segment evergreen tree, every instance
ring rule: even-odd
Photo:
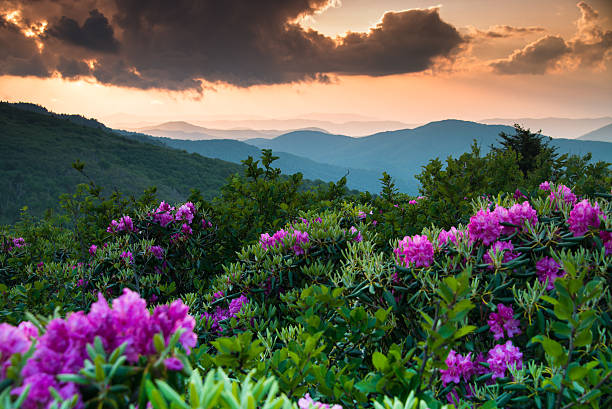
[[[505,152],[513,151],[516,156],[519,168],[525,177],[537,167],[537,158],[543,156],[551,161],[555,161],[559,155],[556,152],[557,148],[549,145],[552,138],[542,135],[540,130],[535,134],[528,129],[523,128],[518,124],[514,124],[515,134],[511,135],[504,132],[500,132],[501,142],[500,140],[501,147],[491,147],[494,151],[507,153]]]

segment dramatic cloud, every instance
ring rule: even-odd
[[[562,57],[571,51],[563,38],[556,36],[546,36],[528,45],[522,49],[514,52],[508,59],[499,61],[492,64],[496,71],[503,74],[543,74],[556,67]]]
[[[118,42],[114,37],[113,29],[109,24],[107,18],[96,9],[90,11],[90,16],[86,19],[82,27],[73,19],[62,16],[58,22],[48,30],[49,34],[63,40],[68,43],[81,46],[95,51],[114,52],[118,51]]]
[[[332,38],[302,27],[297,22],[338,2],[334,0],[243,0],[227,1],[205,0],[177,0],[170,2],[159,0],[36,0],[24,1],[11,0],[9,9],[0,9],[0,44],[5,46],[0,53],[10,60],[0,64],[0,74],[23,75],[57,75],[71,79],[87,76],[94,77],[99,83],[147,89],[190,90],[202,91],[202,81],[228,83],[243,87],[261,84],[275,84],[302,81],[329,81],[329,75],[337,74],[378,76],[422,71],[432,67],[439,58],[452,58],[465,41],[454,27],[441,19],[437,8],[386,13],[379,24],[366,33],[350,33],[340,38]]]
[[[584,2],[576,4],[582,13],[576,24],[578,29],[575,37],[567,41],[559,36],[545,36],[519,50],[515,50],[508,58],[496,61],[491,64],[494,71],[500,74],[543,74],[563,67],[575,68],[579,67],[588,68],[601,68],[612,53],[612,30],[603,30],[599,24],[599,14],[590,6]]]
[[[517,27],[506,25],[499,25],[488,28],[488,30],[484,30],[472,29],[469,35],[469,39],[480,38],[488,38],[493,39],[502,38],[506,38],[530,35],[532,34],[545,32],[547,30],[542,27]]]

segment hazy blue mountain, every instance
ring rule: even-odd
[[[380,189],[380,183],[378,179],[382,176],[382,172],[360,169],[353,166],[340,166],[317,162],[306,157],[280,151],[274,149],[274,155],[280,158],[273,164],[278,167],[286,174],[301,172],[305,178],[313,180],[336,181],[348,173],[347,180],[347,186],[352,189],[365,190],[377,193]],[[238,163],[250,156],[257,158],[260,156],[260,148],[235,140],[180,140],[169,138],[157,138],[162,142],[171,147],[189,152],[194,152],[206,157],[221,159],[226,161]],[[396,185],[404,192],[417,192],[417,182],[412,178],[398,178]]]
[[[540,130],[544,134],[557,138],[566,138],[573,139],[588,132],[595,130],[601,127],[612,123],[612,117],[591,118],[557,118],[553,117],[547,118],[497,118],[485,119],[477,122],[486,124],[509,125],[511,126],[517,123],[524,127],[529,128],[534,132]]]
[[[340,166],[354,166],[378,172],[386,171],[396,178],[406,180],[413,178],[430,159],[437,157],[444,159],[449,155],[458,156],[464,152],[469,151],[473,140],[477,141],[484,152],[488,151],[491,145],[497,143],[500,132],[514,133],[514,127],[499,125],[486,125],[468,121],[446,120],[427,124],[418,128],[384,132],[360,138],[353,138],[341,135],[333,135],[314,132],[294,132],[269,140],[257,139],[246,141],[261,148],[268,148],[310,158],[315,161]],[[612,161],[612,143],[579,140],[553,139],[552,144],[558,147],[560,153],[584,154],[591,151],[594,160]]]
[[[270,129],[254,129],[246,128],[224,129],[216,129],[199,126],[183,121],[172,121],[153,126],[145,127],[138,130],[143,133],[160,137],[164,137],[187,140],[235,139],[236,140],[243,140],[255,138],[273,138],[286,133],[293,131],[293,129],[278,130]],[[325,129],[312,127],[304,130],[327,132]]]
[[[578,139],[581,140],[602,141],[603,142],[612,142],[612,123],[603,127],[588,133],[579,137]]]

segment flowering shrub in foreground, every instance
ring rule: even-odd
[[[520,408],[609,407],[612,353],[607,342],[611,338],[609,277],[610,263],[611,204],[607,200],[577,199],[573,204],[544,193],[489,196],[474,202],[471,223],[444,230],[432,227],[411,235],[397,234],[388,246],[374,242],[390,222],[374,210],[350,203],[322,212],[300,213],[271,235],[257,236],[207,282],[194,275],[179,295],[199,319],[190,332],[198,335],[200,345],[182,344],[182,331],[174,331],[176,339],[153,335],[144,344],[112,342],[103,336],[78,338],[71,320],[86,322],[99,303],[94,303],[89,314],[76,312],[61,321],[78,342],[93,342],[77,360],[83,368],[66,376],[42,367],[37,373],[50,375],[63,397],[73,388],[79,394],[75,404],[114,399],[121,408],[131,403],[158,409],[184,404],[195,407],[235,406],[251,399],[238,392],[257,381],[260,386],[250,390],[254,404],[266,401],[260,392],[273,383],[287,396],[276,402],[288,408],[301,406],[390,409],[401,406],[437,409],[477,407]],[[111,258],[129,278],[164,276],[152,269],[167,260],[178,261],[176,247],[195,251],[203,246],[193,238],[208,233],[197,206],[161,204],[157,209],[132,218],[135,231],[116,231],[106,246],[98,242],[92,256],[92,265]],[[1,361],[15,394],[26,392],[27,367],[55,361],[35,358],[43,339],[55,328],[42,319],[37,341],[24,337],[15,324],[7,333],[18,333],[14,357]],[[121,357],[122,374],[95,380],[96,358],[104,374]],[[173,317],[172,306],[157,306],[148,318],[152,321],[158,308]],[[134,263],[120,263],[121,253],[131,251]],[[572,231],[573,224],[587,229],[578,236]],[[89,266],[75,266],[75,277]],[[151,282],[141,287],[147,299]],[[209,371],[205,383],[199,376],[199,371]],[[411,207],[426,206],[426,197]],[[119,289],[125,282],[111,281]],[[125,385],[132,393],[119,390]]]
[[[54,398],[52,390],[63,399],[71,399],[75,396],[80,405],[85,402],[79,387],[81,380],[77,374],[81,374],[91,356],[89,349],[96,344],[97,352],[118,350],[131,367],[164,367],[168,370],[181,370],[183,366],[180,352],[172,348],[164,351],[165,345],[180,344],[187,355],[196,344],[196,336],[193,331],[195,324],[194,318],[187,314],[188,308],[179,299],[170,305],[158,306],[150,313],[144,300],[132,291],[125,289],[123,295],[113,301],[111,309],[102,294],[87,314],[82,311],[71,313],[65,319],[55,318],[48,322],[41,334],[29,323],[23,322],[16,328],[6,324],[0,325],[0,340],[4,340],[2,357],[8,357],[16,352],[24,356],[32,344],[34,353],[27,357],[19,376],[15,376],[21,385],[12,389],[13,395],[28,391],[23,408],[35,408],[48,405]],[[2,380],[9,362],[4,362]]]

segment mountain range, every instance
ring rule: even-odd
[[[248,156],[259,157],[261,149],[271,149],[279,159],[274,163],[285,174],[300,172],[309,180],[336,181],[346,174],[348,188],[379,192],[381,172],[386,171],[392,176],[401,191],[411,194],[418,193],[418,184],[414,177],[430,159],[457,156],[470,150],[474,140],[480,145],[483,154],[499,141],[499,132],[514,133],[514,127],[455,120],[436,121],[410,129],[381,132],[361,137],[355,137],[314,129],[294,131],[275,136],[271,131],[259,131],[258,136],[242,141],[228,138],[235,130],[210,129],[183,122],[169,122],[158,127],[159,135],[111,129],[96,120],[74,115],[55,114],[37,105],[2,103],[0,107],[0,191],[5,199],[0,205],[0,221],[14,216],[22,204],[41,203],[40,208],[56,203],[59,194],[73,189],[74,185],[85,180],[69,167],[77,158],[86,162],[86,173],[109,190],[115,188],[128,193],[136,193],[151,185],[157,185],[161,197],[170,200],[181,200],[187,196],[191,187],[198,188],[209,198],[217,194],[229,174],[240,171],[239,163]],[[576,139],[554,138],[551,143],[560,153],[581,154],[592,153],[593,159],[612,162],[612,143],[587,139],[606,138],[612,126],[609,125]],[[202,132],[210,132],[210,139],[201,139]]]
[[[232,139],[237,140],[243,140],[255,138],[272,138],[291,131],[283,130],[249,129],[216,129],[203,127],[182,121],[173,121],[160,124],[153,127],[146,127],[137,129],[137,132],[156,136],[190,140]],[[312,127],[295,130],[308,130],[326,132],[325,129]]]
[[[578,139],[583,140],[601,141],[606,142],[612,142],[612,124],[609,124],[579,137]]]
[[[547,118],[493,118],[480,120],[479,123],[495,125],[507,125],[511,126],[518,124],[535,132],[540,131],[544,134],[556,138],[567,138],[572,139],[612,123],[612,117],[608,116],[607,117],[591,118],[557,118],[553,117]]]
[[[474,139],[481,147],[485,154],[493,144],[497,144],[500,132],[513,134],[515,128],[503,125],[487,125],[468,121],[446,120],[434,122],[416,128],[387,132],[383,132],[360,138],[309,131],[292,132],[272,139],[254,139],[245,141],[260,148],[269,148],[276,152],[284,152],[308,158],[317,162],[347,167],[357,166],[362,169],[381,173],[386,171],[395,178],[402,180],[411,180],[430,159],[437,157],[443,159],[451,155],[456,157],[469,150]],[[581,154],[592,153],[594,160],[612,161],[612,143],[594,141],[562,139],[556,138],[551,141],[552,145],[557,147],[560,153]],[[406,191],[413,194],[417,191]]]

